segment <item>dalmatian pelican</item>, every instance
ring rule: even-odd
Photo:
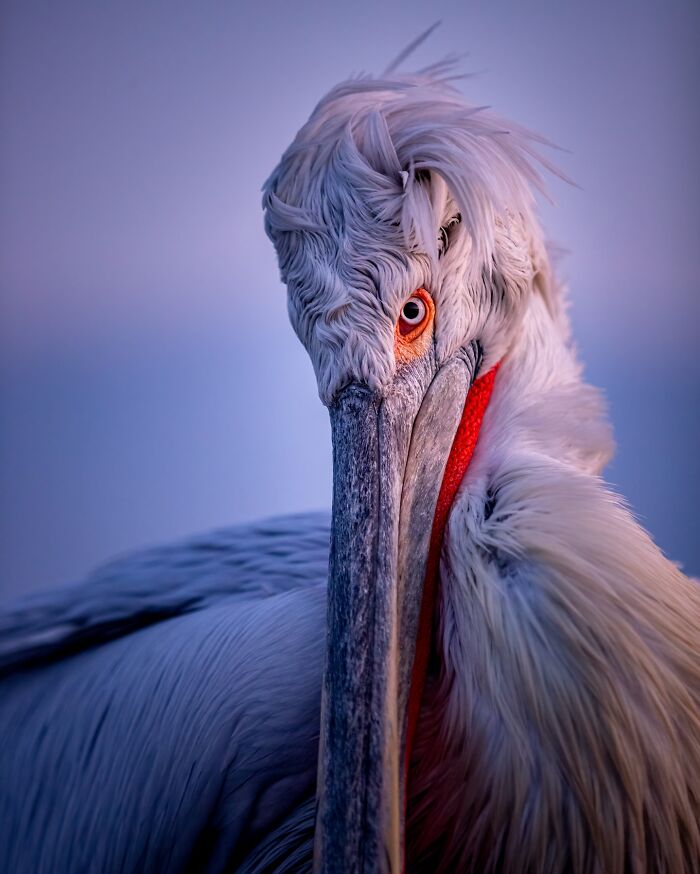
[[[700,867],[700,588],[665,558],[600,476],[613,446],[599,393],[585,382],[570,339],[564,296],[537,220],[534,195],[543,185],[543,140],[481,107],[467,104],[451,82],[453,69],[441,63],[418,73],[353,78],[333,88],[318,104],[263,187],[265,226],[277,253],[293,327],[309,353],[332,424],[333,509],[219,532],[114,561],[80,584],[25,599],[0,616],[0,869],[13,873],[128,872],[523,872],[698,872]]]

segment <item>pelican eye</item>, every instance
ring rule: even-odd
[[[451,230],[461,222],[461,214],[457,213],[444,225],[439,228],[437,244],[438,248],[438,254],[440,257],[444,255],[449,248],[450,242]]]
[[[397,326],[397,331],[403,341],[412,341],[418,338],[432,321],[434,306],[432,299],[425,289],[419,287],[403,304]]]
[[[417,297],[411,297],[404,305],[402,311],[402,319],[406,324],[413,325],[419,324],[425,316],[426,312],[426,307],[424,301]]]

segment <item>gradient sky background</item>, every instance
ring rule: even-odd
[[[609,474],[668,555],[700,574],[697,508],[700,486],[699,230],[700,176],[700,4],[693,2],[428,3],[160,2],[6,2],[0,33],[0,598],[79,577],[103,558],[132,547],[264,515],[330,505],[330,430],[307,357],[286,322],[285,295],[261,221],[260,185],[321,94],[351,72],[380,70],[414,36],[440,16],[444,24],[415,56],[416,67],[455,51],[469,51],[463,68],[481,73],[461,86],[470,97],[534,128],[569,150],[556,160],[582,187],[551,184],[557,207],[542,209],[551,238],[571,249],[561,268],[572,288],[573,320],[588,377],[606,390],[620,449]]]

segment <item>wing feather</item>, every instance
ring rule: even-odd
[[[328,539],[328,518],[319,514],[277,520],[197,538],[181,546],[143,552],[107,565],[83,584],[37,598],[28,608],[3,616],[3,632],[12,631],[11,646],[5,645],[5,674],[0,687],[0,870],[17,872],[94,871],[225,871],[256,857],[265,837],[292,821],[314,793],[323,660]]]
[[[278,517],[262,522],[213,531],[173,545],[144,549],[114,560],[97,569],[82,582],[31,595],[0,613],[0,676],[18,668],[63,657],[164,620],[198,610],[227,598],[264,598],[299,587],[325,583],[327,576],[330,521],[327,513],[320,512]]]

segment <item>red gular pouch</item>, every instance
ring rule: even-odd
[[[408,798],[409,769],[413,743],[425,685],[431,649],[439,581],[439,562],[446,525],[457,493],[470,464],[478,439],[484,415],[490,400],[499,364],[474,381],[467,395],[461,419],[449,454],[438,497],[433,522],[421,604],[412,677],[407,710],[405,769],[406,803]]]

